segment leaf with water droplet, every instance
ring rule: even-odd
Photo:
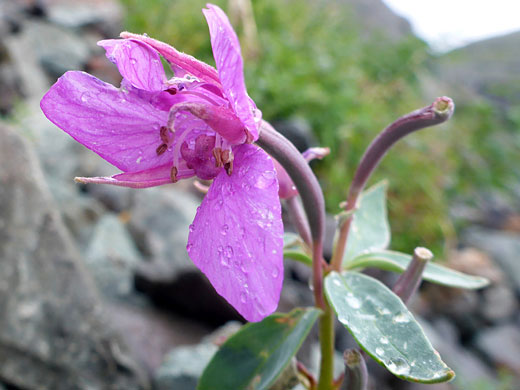
[[[347,272],[342,275],[332,271],[325,279],[325,290],[327,298],[337,314],[339,320],[349,331],[359,344],[369,355],[395,375],[406,380],[424,383],[433,383],[449,381],[456,375],[441,359],[434,349],[417,322],[398,296],[376,279],[356,272]]]
[[[265,390],[271,386],[289,363],[291,359],[296,353],[318,317],[320,311],[315,308],[298,308],[286,314],[274,314],[257,323],[250,323],[244,326],[221,346],[204,371],[198,385],[197,390],[244,390],[248,389]]]
[[[379,250],[357,256],[346,264],[346,268],[351,270],[369,267],[373,267],[389,271],[402,273],[407,267],[412,258],[411,255],[393,251],[383,250]],[[466,274],[456,271],[435,263],[428,263],[423,274],[423,279],[433,283],[453,287],[469,289],[476,289],[484,287],[489,284],[489,280],[485,278]]]

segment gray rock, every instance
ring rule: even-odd
[[[105,33],[111,36],[116,37],[120,30],[123,14],[121,5],[117,1],[75,0],[55,0],[47,4],[46,11],[48,20],[53,23],[71,29],[77,29],[85,27],[96,27]]]
[[[201,375],[204,369],[218,349],[216,345],[210,343],[198,344],[200,345],[180,347],[175,349],[167,355],[165,360],[157,372],[154,382],[154,388],[157,390],[194,390]]]
[[[90,271],[103,295],[110,298],[122,298],[130,296],[133,292],[133,277],[134,271],[137,266],[143,259],[134,244],[130,235],[121,221],[114,214],[107,214],[100,219],[95,228],[92,238],[84,256],[87,267]]]
[[[483,317],[492,322],[496,322],[506,320],[512,317],[518,310],[518,301],[513,291],[507,285],[493,285],[483,291],[483,302],[480,306]]]
[[[477,347],[498,367],[506,367],[513,371],[516,375],[520,375],[520,329],[512,324],[506,324],[500,326],[491,328],[484,331],[479,334],[476,343]]]
[[[0,258],[0,366],[0,379],[19,388],[64,390],[73,389],[142,389],[147,387],[119,339],[108,327],[103,319],[103,310],[91,279],[82,267],[80,258],[52,202],[34,153],[20,137],[4,127],[0,127]]]
[[[520,235],[517,233],[493,230],[475,227],[473,227],[465,231],[462,240],[465,244],[478,248],[490,254],[493,258],[501,267],[510,278],[514,285],[516,290],[520,292],[520,263],[518,260],[518,255],[520,252]]]

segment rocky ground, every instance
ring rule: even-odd
[[[109,175],[116,171],[96,155],[82,147],[45,119],[39,108],[39,100],[55,79],[68,69],[85,70],[118,85],[118,71],[105,60],[103,51],[94,44],[98,40],[119,35],[122,14],[117,2],[97,0],[0,1],[0,112],[6,117],[0,124],[0,390],[73,389],[158,389],[193,390],[198,375],[215,350],[222,333],[206,335],[229,321],[240,321],[238,314],[214,292],[211,286],[191,262],[184,251],[189,226],[201,198],[189,182],[139,191],[107,186],[77,185],[72,177]],[[499,370],[520,379],[520,261],[520,217],[518,203],[484,195],[481,208],[453,207],[454,217],[472,223],[461,234],[460,248],[449,257],[450,266],[466,272],[484,275],[492,280],[492,286],[482,291],[460,291],[425,284],[413,305],[435,347],[459,375],[456,384],[429,385],[430,389],[474,389],[477,382],[486,383],[489,389],[498,388]],[[307,285],[309,271],[289,262],[280,310],[286,311],[298,304],[313,304]],[[419,389],[428,387],[393,379],[371,362],[374,389]],[[299,357],[310,366],[317,360],[315,344],[311,341],[303,347]],[[337,344],[339,352],[353,344],[345,331],[340,331]],[[232,322],[220,333],[233,331],[240,323]],[[288,126],[298,132],[299,125]]]

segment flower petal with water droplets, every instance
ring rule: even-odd
[[[140,171],[160,166],[171,160],[171,152],[157,156],[156,149],[160,144],[160,127],[166,124],[168,113],[157,109],[153,104],[134,93],[120,90],[84,72],[71,71],[64,74],[51,88],[42,99],[40,105],[47,118],[83,145],[97,153],[103,158],[123,171]]]
[[[258,124],[255,120],[253,111],[256,107],[248,95],[246,90],[243,69],[243,63],[239,41],[225,13],[218,7],[211,4],[207,4],[208,9],[202,9],[207,20],[210,32],[212,48],[220,80],[226,97],[231,104],[232,109],[244,124],[255,140],[258,138]]]
[[[111,39],[98,41],[98,45],[105,49],[107,58],[112,62],[116,64],[121,75],[135,87],[141,89],[149,91],[161,91],[166,80],[165,72],[161,62],[159,54],[151,47],[143,42],[127,39]]]
[[[187,248],[190,257],[201,271],[206,275],[218,293],[224,297],[247,321],[260,321],[275,310],[279,300],[283,277],[283,225],[281,217],[281,209],[278,193],[278,183],[272,160],[263,150],[253,145],[245,144],[233,148],[234,158],[234,170],[230,177],[224,170],[216,177],[195,217],[189,236]]]

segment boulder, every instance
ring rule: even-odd
[[[34,152],[20,136],[2,126],[0,130],[0,256],[0,364],[0,380],[17,388],[65,390],[74,389],[147,389],[148,387],[119,338],[107,325],[94,283],[84,267],[76,249],[53,203]]]

